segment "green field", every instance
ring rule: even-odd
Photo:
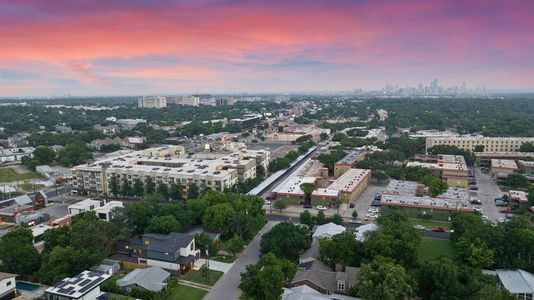
[[[206,281],[206,278],[201,270],[190,270],[185,274],[178,278],[180,279],[198,283],[210,286],[213,286],[215,283],[224,273],[219,271],[214,270],[210,270],[209,273],[209,281],[210,282]]]
[[[41,189],[45,187],[45,185],[41,184],[34,184],[27,182],[28,183],[23,183],[18,185],[20,189],[21,189],[26,192],[33,192],[35,189],[35,191],[39,191]]]
[[[0,168],[0,182],[7,182],[22,181],[32,179],[41,179],[42,177],[38,174],[34,172],[22,173],[18,173],[15,169],[8,167],[4,168]]]
[[[428,238],[422,238],[418,251],[418,256],[421,261],[430,261],[434,260],[439,257],[443,256],[451,258],[454,258],[454,254],[452,246],[449,240],[436,239]]]
[[[200,300],[208,293],[207,291],[191,287],[182,285],[179,284],[179,285],[174,288],[170,298],[168,299],[173,300],[181,300],[185,299],[190,300]]]
[[[434,220],[414,219],[409,219],[409,222],[413,225],[421,225],[430,230],[430,229],[434,228],[441,227],[448,231],[450,230],[450,222],[438,221]]]

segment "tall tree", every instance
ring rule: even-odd
[[[428,185],[428,192],[431,197],[436,197],[444,193],[448,190],[448,184],[435,177],[432,177],[429,182]]]
[[[280,212],[281,214],[283,210],[287,208],[286,202],[282,199],[279,199],[274,202],[274,208],[279,210]]]
[[[139,198],[143,197],[144,193],[144,188],[143,183],[140,179],[136,179],[134,182],[133,191],[134,196],[139,197]]]
[[[310,229],[312,228],[314,223],[313,218],[309,210],[306,209],[300,213],[299,218],[300,221],[298,222],[301,224],[307,225]]]
[[[199,192],[199,188],[197,184],[195,183],[193,183],[188,186],[187,196],[188,200],[193,199],[198,199],[200,196]]]
[[[230,225],[236,213],[232,206],[227,203],[221,203],[210,207],[206,209],[202,218],[203,225],[210,229],[214,230],[223,234],[227,233]]]
[[[39,266],[39,257],[37,250],[33,244],[33,238],[31,230],[24,228],[17,228],[3,235],[0,240],[0,270],[4,272],[13,273],[25,276],[31,275]]]
[[[458,281],[459,273],[459,269],[453,261],[447,258],[443,257],[437,260],[425,263],[421,266],[419,274],[419,290],[424,300],[425,299],[430,299],[443,300],[461,298],[459,294],[460,290],[460,282]]]
[[[512,173],[508,175],[506,179],[506,185],[513,188],[527,188],[529,185],[529,181],[527,177],[525,175],[517,173]]]
[[[110,190],[113,195],[114,196],[118,196],[120,195],[119,184],[117,177],[114,175],[112,175],[110,179]]]
[[[392,260],[379,256],[378,255],[371,263],[363,264],[358,275],[358,292],[361,297],[365,299],[376,300],[389,300],[408,299],[414,295],[415,291],[413,280],[402,266],[395,264]]]
[[[145,230],[146,233],[151,233],[168,234],[172,232],[180,232],[182,228],[181,224],[171,215],[167,215],[165,216],[158,216],[151,219],[148,226]]]
[[[128,197],[133,196],[133,190],[127,178],[125,177],[123,180],[121,194],[124,196]]]
[[[161,195],[165,201],[169,199],[169,190],[167,185],[163,183],[160,183],[157,188],[157,193]]]
[[[149,195],[155,193],[155,184],[151,177],[149,177],[146,179],[145,188],[145,195]]]
[[[294,276],[297,270],[296,265],[287,260],[278,258],[270,252],[261,258],[256,265],[248,265],[245,272],[241,274],[241,282],[239,287],[243,292],[241,298],[251,300],[256,299],[271,300],[275,300],[279,299],[283,292],[282,288],[290,282]]]
[[[286,258],[290,260],[294,260],[298,259],[300,250],[309,248],[311,244],[311,240],[309,235],[309,231],[306,227],[286,222],[282,222],[273,227],[269,232],[263,235],[260,244],[260,251],[264,254],[271,252],[281,258]]]
[[[183,198],[183,189],[182,185],[178,183],[179,184],[172,184],[170,188],[169,195],[170,199],[174,200],[175,201],[181,201]]]

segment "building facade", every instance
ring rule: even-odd
[[[164,108],[167,106],[167,102],[165,97],[157,96],[145,96],[138,99],[138,108],[156,108],[161,109],[159,108]]]
[[[534,143],[534,137],[492,137],[470,136],[449,137],[432,137],[426,138],[426,151],[433,146],[442,145],[446,145],[455,146],[461,149],[473,151],[478,144],[484,146],[484,152],[503,152],[518,151],[520,147],[523,143]]]
[[[200,159],[187,157],[183,147],[177,146],[166,146],[157,148],[152,148],[109,157],[94,163],[78,166],[73,169],[75,176],[73,184],[80,192],[95,195],[111,195],[114,181],[120,186],[126,182],[133,187],[136,181],[141,181],[144,187],[150,181],[156,185],[165,184],[169,186],[175,184],[180,184],[186,193],[189,185],[196,184],[201,189],[209,187],[216,191],[222,191],[226,188],[231,188],[234,184],[256,177],[256,167],[260,165],[267,170],[271,152],[263,150],[251,150],[243,149],[218,158],[204,158]]]

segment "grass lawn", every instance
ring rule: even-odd
[[[214,260],[220,262],[227,263],[231,263],[235,261],[237,257],[229,255],[228,256],[224,255],[218,255],[211,258],[211,260]]]
[[[189,270],[186,274],[179,277],[179,279],[190,281],[210,286],[213,286],[215,283],[224,273],[219,271],[214,270],[210,270],[209,273],[209,282],[207,282],[205,276],[204,278],[202,270]]]
[[[24,182],[26,183],[19,184],[19,189],[20,187],[23,191],[28,192],[38,191],[46,186],[42,184],[33,184],[28,182]]]
[[[430,229],[434,228],[441,227],[448,231],[449,229],[450,231],[450,222],[441,221],[435,220],[412,219],[409,219],[409,222],[413,225],[421,225],[425,227],[426,229]]]
[[[452,247],[449,240],[436,239],[426,238],[422,238],[418,251],[418,256],[420,260],[425,261],[430,261],[434,260],[439,257],[444,256],[451,258],[454,258],[454,253]]]
[[[18,173],[15,169],[8,167],[4,167],[6,168],[0,168],[0,182],[7,182],[22,181],[32,179],[41,179],[42,177],[38,174],[34,172],[22,173]]]
[[[179,284],[179,285],[174,288],[171,296],[168,300],[180,300],[184,299],[191,300],[200,300],[208,293],[207,291],[191,287],[182,285]]]

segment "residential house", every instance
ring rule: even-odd
[[[119,254],[125,254],[134,259],[139,264],[145,264],[151,266],[155,266],[174,271],[179,271],[183,274],[193,267],[195,262],[200,256],[200,250],[196,249],[194,236],[192,235],[172,232],[167,235],[152,233],[146,234],[126,240],[122,240],[117,243],[116,247]]]
[[[45,291],[46,300],[92,300],[96,299],[103,294],[100,290],[100,284],[109,278],[111,275],[88,271],[84,271],[72,278],[68,277],[64,279],[56,285],[49,288]]]
[[[103,126],[99,124],[97,124],[93,126],[93,128],[94,130],[102,132],[104,134],[114,134],[120,132],[120,127],[117,125],[109,125]]]
[[[94,210],[98,218],[105,221],[110,221],[113,217],[113,210],[116,208],[120,207],[124,207],[122,202],[120,201],[111,201],[107,203],[104,206],[95,208]]]
[[[4,149],[0,150],[0,165],[3,164],[21,164],[22,162],[22,158],[24,157],[28,157],[33,158],[33,151],[36,149],[32,147],[23,147],[21,148],[12,148]]]
[[[294,278],[288,287],[292,287],[305,285],[323,294],[347,294],[348,290],[357,283],[357,275],[359,271],[359,268],[351,267],[345,267],[345,271],[342,271],[340,266],[336,266],[337,270],[334,271],[318,260],[312,258],[305,261],[300,264]]]
[[[16,283],[15,278],[19,275],[8,273],[0,272],[0,299],[4,300],[11,299],[15,298],[16,294]]]
[[[335,235],[339,234],[347,230],[344,226],[342,226],[331,222],[329,223],[318,226],[317,227],[314,232],[312,236],[314,238],[330,238]]]
[[[507,289],[511,293],[515,295],[518,299],[525,300],[529,300],[534,299],[534,274],[528,272],[521,269],[511,270],[498,269],[494,271],[487,271],[483,270],[483,273],[496,276],[498,280],[498,287]]]
[[[69,134],[74,132],[74,131],[71,127],[63,125],[56,125],[55,128],[55,132],[63,134]]]
[[[131,272],[121,279],[117,280],[116,284],[121,288],[127,293],[130,293],[134,288],[138,288],[148,290],[154,292],[158,292],[165,288],[167,284],[166,282],[171,275],[170,273],[166,271],[159,267],[149,267],[151,268],[140,269],[136,269]]]

